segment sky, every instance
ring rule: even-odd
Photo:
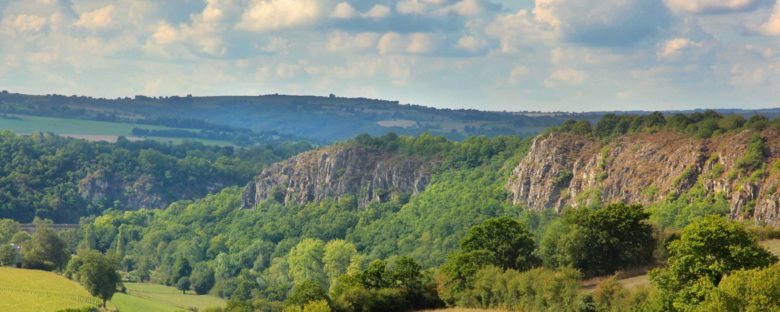
[[[81,95],[100,97],[195,95],[309,94],[377,98],[436,107],[516,111],[663,110],[701,108],[755,108],[780,107],[780,0],[331,0],[19,0],[0,0],[0,89],[19,93]]]

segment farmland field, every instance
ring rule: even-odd
[[[185,294],[175,288],[157,284],[139,283],[128,283],[124,283],[127,289],[127,294],[116,294],[110,303],[121,311],[175,311],[186,310],[190,308],[204,309],[210,307],[224,307],[226,302],[223,299],[208,295],[197,295],[193,292],[189,291]]]
[[[92,296],[77,283],[66,278],[50,272],[34,270],[7,268],[0,267],[0,311],[30,312],[49,311],[55,311],[68,308],[77,308],[100,305],[100,300]]]
[[[4,118],[0,117],[0,130],[9,130],[21,134],[27,134],[37,132],[50,132],[69,137],[79,138],[88,140],[115,141],[118,136],[132,137],[132,128],[139,128],[153,130],[170,130],[175,128],[151,125],[144,125],[128,123],[61,118],[21,115],[14,115],[14,118]],[[207,144],[225,146],[233,144],[229,142],[213,140],[154,137],[148,137],[148,139],[164,142],[168,142],[179,143],[185,141],[193,141]]]

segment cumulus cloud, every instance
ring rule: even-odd
[[[518,84],[524,78],[528,75],[529,71],[529,69],[525,66],[521,65],[517,65],[510,71],[509,78],[510,83],[514,84]]]
[[[92,30],[98,30],[110,28],[114,26],[114,16],[115,6],[110,5],[92,11],[86,12],[80,15],[78,20],[74,24],[75,28],[76,27],[84,28]]]
[[[24,33],[35,33],[40,32],[45,29],[48,24],[48,18],[40,16],[32,15],[21,14],[14,17],[7,17],[5,20],[6,27],[9,27],[17,32]]]
[[[435,47],[434,39],[428,34],[422,33],[414,33],[409,35],[409,43],[406,51],[410,53],[417,54],[422,54],[429,53],[433,51]]]
[[[612,1],[594,0],[537,0],[533,11],[535,19],[552,27],[560,33],[566,41],[593,46],[629,46],[654,35],[670,21],[666,8],[659,1],[637,0]]]
[[[764,1],[762,0],[664,0],[664,2],[669,9],[676,13],[702,13],[706,14],[711,13],[724,13],[750,10],[755,8]]]
[[[376,33],[369,33],[369,32],[352,35],[348,33],[340,31],[330,33],[327,45],[329,51],[334,52],[351,52],[366,51],[375,48],[378,36]]]
[[[660,48],[658,52],[658,57],[669,59],[674,58],[678,56],[685,50],[692,47],[700,47],[701,44],[690,40],[689,38],[676,38],[663,42],[665,43],[660,44]]]
[[[780,36],[780,0],[775,5],[773,12],[768,21],[761,25],[759,29],[760,32],[766,35],[775,36]]]
[[[179,39],[179,35],[178,30],[166,22],[160,22],[157,27],[152,36],[152,37],[157,44],[165,45],[170,44],[175,42]]]
[[[365,17],[374,18],[376,19],[385,17],[389,15],[390,15],[391,11],[387,6],[381,5],[374,5],[370,10],[363,14]]]
[[[482,49],[486,44],[486,41],[482,40],[475,36],[470,35],[466,35],[459,38],[456,47],[459,49],[471,52],[476,52]]]
[[[549,88],[553,88],[561,86],[570,85],[579,85],[585,82],[587,78],[587,74],[584,72],[579,70],[568,68],[560,69],[554,71],[546,81],[545,79],[544,85]]]
[[[293,28],[311,24],[322,18],[326,9],[326,4],[324,1],[312,0],[254,0],[242,16],[236,27],[239,29],[257,32],[263,32]]]
[[[331,13],[331,17],[342,19],[349,19],[354,17],[357,15],[357,11],[347,2],[341,2],[336,5],[336,6],[333,12]]]

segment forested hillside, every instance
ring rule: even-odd
[[[107,210],[119,210],[158,209],[167,207],[172,202],[183,199],[196,199],[230,186],[243,185],[265,165],[285,158],[310,147],[304,143],[290,143],[260,146],[250,149],[208,146],[199,143],[165,144],[150,141],[136,142],[121,140],[115,144],[63,138],[49,133],[37,133],[27,136],[20,136],[7,131],[0,134],[0,218],[11,218],[21,222],[31,222],[34,217],[51,219],[59,223],[77,223],[80,217],[98,215]]]
[[[198,199],[175,201],[165,209],[105,210],[99,217],[82,219],[80,229],[63,231],[59,236],[66,254],[75,254],[66,266],[61,253],[50,259],[40,246],[57,239],[32,239],[10,220],[0,223],[0,243],[21,244],[22,265],[59,270],[72,275],[96,250],[115,262],[124,280],[165,284],[230,299],[226,311],[400,311],[452,306],[534,311],[688,311],[704,308],[724,312],[752,305],[779,283],[765,278],[767,286],[747,284],[752,277],[773,275],[778,258],[757,244],[758,239],[780,238],[780,231],[770,227],[772,214],[748,219],[745,210],[771,198],[764,189],[773,186],[779,121],[759,117],[747,118],[708,112],[688,115],[606,116],[595,124],[572,120],[539,136],[524,139],[516,136],[472,137],[460,142],[428,134],[415,137],[390,134],[378,137],[364,135],[330,146],[302,153],[243,176],[246,181]],[[653,267],[648,288],[625,289],[617,279],[621,271],[645,272]],[[0,263],[18,258],[14,251],[0,250]],[[584,280],[603,280],[590,292]],[[755,186],[753,197],[734,197]],[[748,286],[754,291],[741,297],[733,295]],[[41,139],[10,136],[18,141]],[[548,195],[575,192],[577,196]]]

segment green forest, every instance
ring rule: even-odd
[[[696,196],[697,188],[647,207],[633,203],[599,203],[574,209],[534,211],[509,203],[505,184],[514,166],[525,156],[534,139],[515,136],[470,137],[458,142],[439,136],[361,135],[337,144],[358,145],[379,152],[436,160],[430,183],[418,194],[403,194],[362,207],[350,196],[300,204],[284,204],[270,198],[252,208],[242,208],[243,186],[268,165],[312,147],[302,143],[283,143],[250,149],[142,142],[90,143],[43,134],[20,136],[5,132],[1,135],[0,156],[6,163],[0,183],[0,264],[56,271],[83,284],[95,296],[109,299],[121,281],[157,283],[229,299],[224,311],[412,311],[453,307],[525,311],[759,311],[780,309],[779,259],[760,244],[759,240],[780,238],[780,230],[728,218],[728,203],[709,197]],[[549,131],[565,131],[606,141],[633,132],[673,131],[700,138],[742,131],[759,131],[780,124],[777,120],[705,112],[686,115],[606,116],[596,123],[572,121]],[[121,186],[145,176],[154,181],[148,187],[170,204],[163,209],[127,209],[128,187],[97,201],[83,200],[83,178],[104,171],[123,178]],[[741,164],[747,171],[767,167],[761,140],[752,142]],[[648,271],[648,284],[630,288],[619,281],[629,271]],[[49,220],[59,223],[78,221],[78,228],[53,231]],[[37,229],[30,234],[21,229],[21,223],[33,222]]]

